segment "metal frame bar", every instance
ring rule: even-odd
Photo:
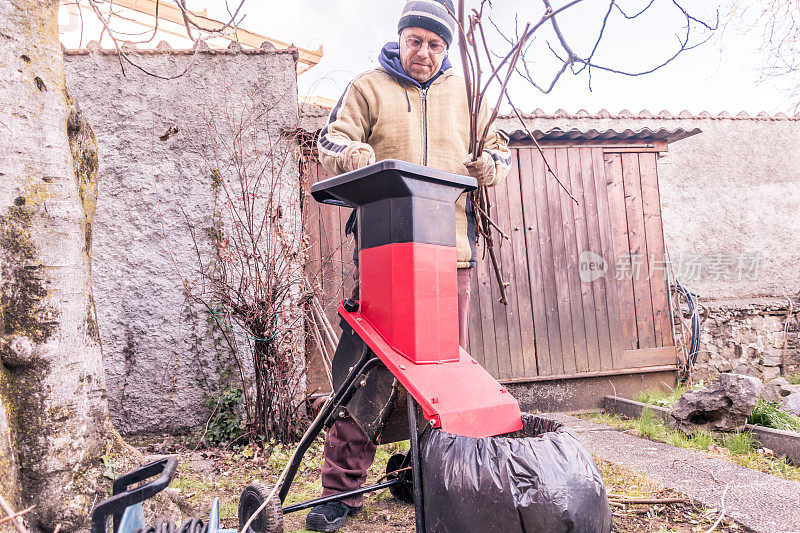
[[[417,415],[416,402],[409,392],[407,392],[408,419],[409,423],[410,443],[410,450],[412,466],[412,482],[415,511],[416,529],[416,533],[424,533],[425,529],[421,466],[419,455],[419,437],[417,425]]]
[[[316,506],[316,505],[328,503],[341,500],[349,497],[358,495],[391,487],[400,483],[399,478],[367,486],[362,487],[358,489],[315,499],[283,507],[283,514],[287,514]]]
[[[336,410],[343,406],[347,405],[360,387],[362,378],[375,366],[382,363],[378,357],[370,351],[365,342],[361,357],[350,372],[340,388],[336,390],[333,398],[329,401],[304,439],[299,443],[278,495],[281,502],[285,500],[303,457],[310,446],[324,427],[330,427],[335,421],[338,414]],[[407,398],[410,444],[411,452],[406,457],[404,464],[408,463],[409,455],[412,468],[412,479],[417,533],[425,533],[424,510],[419,442],[419,434],[417,424],[417,403],[408,391]],[[359,488],[355,490],[319,498],[283,507],[282,513],[287,514],[323,504],[341,500],[350,497],[391,487],[401,482],[399,478]]]
[[[317,437],[322,429],[327,423],[334,410],[342,406],[344,400],[349,401],[356,390],[355,386],[356,380],[370,361],[379,361],[378,357],[371,353],[365,342],[360,359],[352,369],[340,388],[335,393],[330,402],[324,407],[321,415],[317,418],[315,423],[305,437],[298,446],[278,494],[281,504],[285,499],[298,469],[307,450]]]

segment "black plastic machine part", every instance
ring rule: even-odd
[[[389,159],[312,185],[311,194],[318,202],[351,207],[357,210],[359,245],[360,250],[392,243],[416,242],[449,246],[455,246],[455,218],[451,215],[442,217],[442,213],[452,213],[457,199],[463,192],[474,190],[478,185],[474,178]]]
[[[166,457],[145,465],[117,478],[112,485],[112,496],[98,504],[93,512],[91,533],[106,533],[107,518],[113,515],[113,532],[117,532],[124,512],[126,508],[149,499],[167,487],[174,477],[178,464],[178,457]],[[130,487],[154,477],[152,481],[139,485],[131,489]]]

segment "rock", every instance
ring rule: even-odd
[[[725,373],[719,376],[718,380],[712,382],[702,390],[695,390],[684,393],[673,406],[671,414],[674,419],[670,426],[688,433],[701,430],[733,431],[744,428],[747,418],[753,411],[763,387],[762,382],[757,378],[745,375]]]
[[[800,392],[793,392],[788,395],[781,398],[780,401],[785,408],[789,411],[796,416],[800,417]]]
[[[734,367],[732,374],[740,375],[744,375],[754,377],[760,377],[760,372],[745,362],[741,362]]]
[[[792,391],[786,379],[782,377],[778,377],[767,382],[764,386],[761,393],[760,398],[766,402],[773,402],[778,401],[782,398],[790,395]]]
[[[762,379],[765,381],[770,381],[780,376],[780,367],[767,367],[765,366],[762,373]]]

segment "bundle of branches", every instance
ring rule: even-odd
[[[269,105],[254,101],[239,117],[234,112],[210,113],[205,117],[211,151],[208,162],[215,201],[212,226],[205,231],[215,254],[213,262],[204,261],[201,251],[206,241],[197,238],[195,226],[184,213],[194,241],[198,264],[198,281],[185,284],[189,298],[206,309],[236,361],[245,394],[248,429],[256,434],[285,443],[292,442],[300,434],[301,406],[305,398],[303,306],[302,250],[298,192],[294,186],[296,167],[293,141],[279,136],[273,129]],[[240,356],[247,351],[249,358]],[[250,382],[251,370],[255,380]]]
[[[639,76],[653,72],[669,64],[680,54],[705,42],[711,35],[698,42],[692,42],[692,32],[698,28],[710,31],[716,30],[717,24],[709,24],[690,14],[678,0],[666,0],[685,22],[685,33],[678,38],[677,50],[656,66],[640,71],[629,71],[598,64],[594,60],[612,14],[617,13],[626,21],[637,19],[654,7],[658,0],[650,0],[646,6],[636,13],[628,13],[620,5],[619,0],[609,0],[605,15],[599,23],[596,37],[588,53],[583,55],[577,53],[557,22],[558,15],[580,4],[583,0],[571,0],[556,8],[552,6],[550,0],[542,0],[543,11],[538,18],[525,23],[521,31],[518,15],[514,32],[504,32],[489,17],[492,4],[490,0],[480,0],[477,7],[467,13],[464,0],[458,0],[457,13],[450,13],[456,22],[460,36],[459,46],[470,116],[470,151],[475,161],[482,153],[491,125],[497,117],[500,106],[505,100],[514,112],[524,130],[542,154],[548,174],[558,181],[561,188],[573,201],[577,201],[551,168],[535,137],[530,131],[509,94],[509,83],[514,75],[543,93],[550,93],[561,76],[568,70],[577,75],[586,70],[591,84],[591,70],[595,69],[630,76]],[[479,235],[488,251],[500,290],[500,302],[507,304],[506,287],[494,247],[493,228],[503,240],[508,238],[491,218],[491,205],[485,187],[480,186],[472,195],[473,208],[478,223]],[[537,32],[551,27],[553,39],[546,44],[560,66],[543,80],[534,78],[532,63],[525,58]],[[478,115],[490,89],[497,92],[490,120],[482,132],[478,130]],[[488,19],[506,49],[500,53],[487,38],[484,19]],[[488,76],[484,75],[484,67],[488,67]],[[581,32],[583,37],[586,32],[584,27]]]

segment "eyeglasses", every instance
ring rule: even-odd
[[[419,51],[424,43],[424,41],[414,37],[409,37],[405,39],[406,46],[413,51]],[[429,41],[427,45],[429,51],[435,54],[440,54],[446,49],[445,45],[439,42]]]

